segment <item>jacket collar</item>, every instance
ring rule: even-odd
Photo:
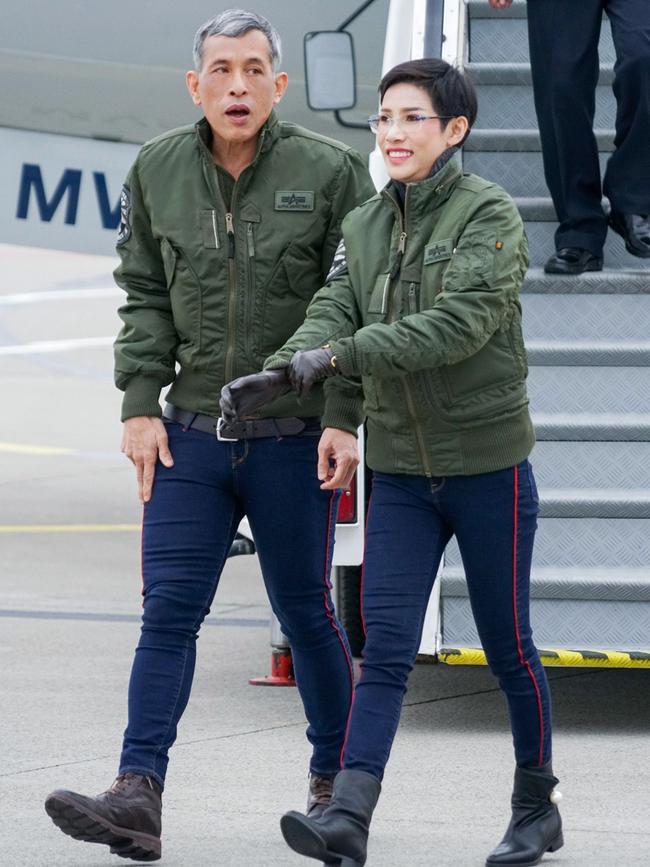
[[[278,118],[275,110],[272,110],[259,132],[256,152],[252,164],[255,164],[261,154],[267,152],[272,145],[278,134]],[[213,132],[206,117],[204,116],[195,125],[195,130],[202,149],[206,149],[212,159],[211,145]]]
[[[409,210],[417,211],[425,207],[435,206],[447,198],[455,182],[462,174],[462,167],[459,147],[453,147],[446,150],[433,165],[429,176],[423,180],[406,184],[391,180],[384,189],[384,193],[399,204],[403,212],[406,193],[408,193]]]

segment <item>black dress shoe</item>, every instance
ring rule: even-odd
[[[581,248],[571,247],[567,247],[559,250],[547,260],[544,269],[546,273],[571,275],[580,274],[586,271],[602,271],[603,261],[602,257],[596,256],[589,251]]]
[[[642,258],[650,258],[650,221],[647,216],[627,214],[612,210],[608,218],[609,226],[624,239],[627,251],[634,256]]]

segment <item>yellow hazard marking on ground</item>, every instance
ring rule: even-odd
[[[48,455],[74,454],[76,449],[58,447],[38,446],[26,444],[0,442],[0,453],[23,454]]]
[[[11,525],[7,524],[5,525],[0,525],[0,533],[81,533],[85,532],[94,533],[127,532],[141,531],[141,524],[53,524]]]
[[[561,649],[539,649],[540,658],[544,666],[590,667],[605,668],[650,668],[650,652],[629,652],[605,650],[589,650],[581,651]],[[439,654],[440,661],[453,665],[487,665],[486,658],[483,650],[475,648],[442,648]]]

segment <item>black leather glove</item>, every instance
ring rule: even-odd
[[[220,402],[221,415],[228,424],[245,418],[258,409],[289,392],[291,388],[287,367],[264,371],[237,378],[224,386],[221,391]]]
[[[306,351],[296,351],[288,367],[288,374],[292,386],[300,398],[307,396],[314,383],[334,375],[340,372],[336,366],[336,359],[329,347],[325,347]]]

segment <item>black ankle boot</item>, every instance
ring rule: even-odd
[[[293,811],[284,815],[281,820],[281,829],[286,842],[295,852],[337,867],[363,867],[367,857],[367,843],[370,821],[381,790],[381,783],[376,777],[366,772],[353,770],[343,770],[335,777],[331,804],[320,817],[313,819]]]
[[[550,762],[539,768],[516,768],[512,801],[512,817],[504,838],[497,848],[488,856],[486,863],[489,867],[496,865],[507,865],[507,867],[532,867],[540,862],[545,853],[557,851],[564,844],[561,819],[557,805],[562,796],[553,789],[559,780],[554,776]]]
[[[127,773],[118,777],[107,791],[95,797],[90,797],[66,790],[55,790],[45,800],[45,809],[56,825],[67,835],[82,841],[108,845],[112,853],[124,858],[142,861],[153,861],[161,858],[161,787],[152,778],[132,773]]]

